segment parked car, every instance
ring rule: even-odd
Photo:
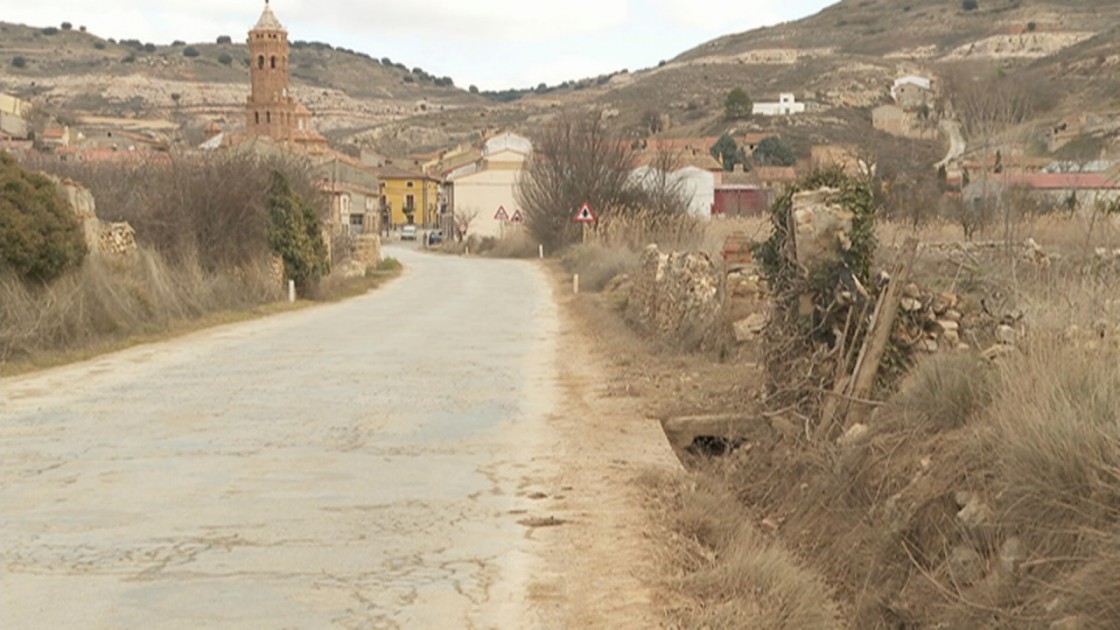
[[[417,241],[417,227],[414,225],[407,225],[402,228],[401,235],[401,241]]]
[[[427,240],[427,246],[433,246],[439,244],[443,242],[443,231],[439,229],[428,231]]]

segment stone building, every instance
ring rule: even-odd
[[[250,55],[251,93],[246,104],[246,130],[249,136],[266,136],[284,143],[292,143],[309,147],[326,149],[328,141],[312,129],[310,111],[293,97],[290,92],[289,57],[290,48],[287,31],[275,16],[266,0],[266,6],[257,24],[249,33],[248,44]]]

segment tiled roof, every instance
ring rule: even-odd
[[[1103,173],[1032,173],[1028,174],[1004,174],[999,180],[1009,185],[1021,185],[1040,190],[1067,190],[1120,189],[1120,184]]]

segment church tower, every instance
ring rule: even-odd
[[[250,136],[267,136],[279,141],[303,143],[322,140],[321,136],[311,131],[311,113],[290,95],[288,32],[272,12],[269,0],[265,1],[266,6],[257,24],[249,33],[248,46],[250,54],[251,91],[246,110],[246,127]]]

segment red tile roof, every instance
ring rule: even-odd
[[[1039,190],[1080,190],[1103,189],[1120,189],[1120,183],[1101,173],[1029,173],[1025,174],[1004,174],[998,180],[1008,185],[1020,185]]]

